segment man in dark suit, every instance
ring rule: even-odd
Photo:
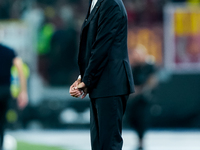
[[[90,128],[91,134],[91,140],[92,150],[121,150],[123,142],[121,135],[122,129],[122,120],[129,94],[134,92],[134,85],[130,66],[128,58],[127,43],[127,15],[122,0],[94,0],[90,2],[90,7],[84,23],[83,24],[80,40],[78,62],[81,76],[74,82],[70,88],[70,92],[71,96],[76,97],[82,96],[83,99],[88,93],[91,100],[91,124]]]

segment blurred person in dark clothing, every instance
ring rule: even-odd
[[[156,69],[154,61],[152,56],[147,55],[147,52],[145,47],[141,45],[138,45],[130,54],[129,56],[132,67],[133,74],[135,86],[135,92],[134,94],[130,96],[127,108],[127,112],[126,116],[131,127],[131,128],[135,129],[136,132],[139,138],[139,143],[138,150],[142,150],[143,148],[143,141],[144,135],[150,124],[150,110],[152,94],[152,90],[156,87],[157,83],[157,80],[155,76]]]
[[[78,70],[77,68],[76,57],[78,48],[77,45],[77,33],[73,26],[68,26],[64,29],[60,29],[55,32],[52,37],[51,42],[51,48],[49,54],[48,52],[49,65],[48,72],[50,85],[55,86],[64,86],[69,85],[74,78],[75,74],[77,74]]]
[[[45,9],[46,21],[41,31],[41,35],[39,41],[38,49],[39,55],[39,71],[44,78],[48,82],[50,86],[66,86],[70,84],[72,80],[75,80],[75,76],[78,72],[78,67],[76,61],[76,56],[78,52],[78,46],[77,36],[78,34],[76,28],[75,20],[73,15],[73,11],[66,1],[56,1],[57,11],[53,7],[49,7]]]
[[[20,80],[20,92],[17,100],[19,109],[22,109],[27,105],[28,101],[27,90],[26,83],[26,79],[24,75],[22,67],[23,67],[23,63],[21,59],[18,57],[16,55],[14,51],[6,46],[0,44],[0,150],[2,150],[3,145],[4,129],[5,131],[6,118],[5,118],[8,107],[8,101],[10,100],[11,96],[10,91],[11,77],[11,73],[10,73],[12,65],[15,65],[18,71],[19,76]]]
[[[122,0],[90,0],[90,7],[86,18],[83,24],[80,41],[79,54],[78,61],[80,73],[80,77],[70,88],[70,92],[71,96],[80,97],[83,91],[82,99],[89,93],[90,101],[90,122],[91,144],[92,150],[121,150],[123,145],[122,132],[122,121],[126,106],[127,101],[129,94],[134,92],[134,84],[128,57],[127,38],[127,14],[124,6]]]

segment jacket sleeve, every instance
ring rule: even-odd
[[[122,19],[122,15],[120,11],[120,9],[118,5],[113,5],[111,6],[102,6],[100,11],[98,23],[98,28],[96,38],[93,45],[92,46],[91,54],[88,65],[86,69],[83,77],[82,80],[89,89],[93,87],[98,81],[108,61],[108,58],[111,47],[114,40],[117,34],[118,30],[120,26],[120,22]]]

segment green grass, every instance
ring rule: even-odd
[[[17,144],[17,150],[64,150],[58,147],[54,147],[42,145],[32,144],[24,142],[18,141]]]

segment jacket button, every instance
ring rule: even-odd
[[[87,22],[87,19],[84,20]]]

